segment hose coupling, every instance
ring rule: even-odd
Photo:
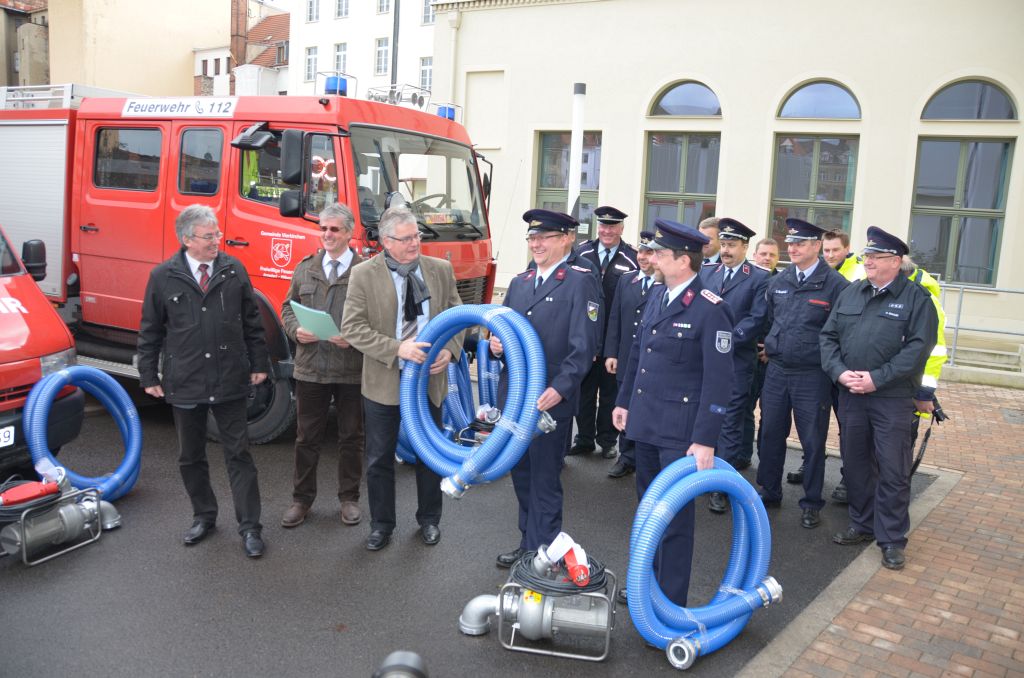
[[[768,576],[762,581],[762,585],[757,587],[758,592],[762,598],[764,607],[768,607],[769,604],[781,602],[783,598],[783,590],[781,586],[773,576]]]
[[[459,479],[458,474],[443,478],[441,482],[441,489],[444,494],[454,499],[461,499],[465,492],[469,488],[469,484],[465,483]]]
[[[699,642],[695,642],[688,638],[681,637],[672,640],[666,647],[665,651],[669,662],[672,666],[678,670],[685,670],[690,668],[694,663],[699,652]]]
[[[546,411],[542,411],[538,419],[537,425],[538,433],[534,436],[550,433],[556,430],[557,426],[557,423],[551,415]]]

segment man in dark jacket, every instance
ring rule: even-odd
[[[338,420],[338,496],[341,503],[341,520],[346,526],[360,523],[359,489],[362,472],[363,436],[361,391],[362,355],[338,334],[324,338],[301,326],[291,305],[292,300],[305,307],[328,312],[336,326],[340,327],[352,267],[363,260],[349,246],[354,224],[353,214],[347,206],[333,202],[318,215],[323,249],[306,257],[296,266],[281,313],[285,331],[296,343],[294,374],[297,415],[293,501],[282,518],[282,526],[288,528],[301,524],[315,499],[317,490],[316,473],[332,400],[335,404]]]
[[[938,317],[929,291],[900,274],[900,265],[909,248],[902,240],[874,226],[868,228],[864,259],[866,278],[853,284],[841,294],[821,333],[821,361],[826,373],[839,387],[840,441],[849,501],[849,526],[832,537],[835,542],[844,545],[876,540],[882,552],[882,565],[895,571],[903,568],[909,521],[910,481],[912,462],[911,430],[915,412],[933,412],[934,387],[923,385],[922,378],[938,333]]]
[[[179,468],[193,507],[194,521],[184,538],[185,545],[198,544],[214,527],[219,508],[210,482],[206,452],[207,416],[212,413],[218,427],[228,471],[236,515],[246,554],[253,558],[263,555],[257,470],[248,449],[246,403],[251,387],[266,380],[269,367],[265,338],[255,295],[246,271],[238,260],[219,251],[220,238],[215,211],[205,205],[191,205],[183,210],[174,224],[182,249],[151,272],[144,300],[137,350],[141,385],[150,396],[163,397],[173,408],[180,449]]]

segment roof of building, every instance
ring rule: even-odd
[[[248,41],[250,46],[267,45],[266,49],[262,50],[258,55],[249,60],[249,64],[270,68],[281,65],[288,62],[278,62],[276,45],[289,39],[289,13],[270,15],[252,27],[248,32]]]
[[[47,8],[47,0],[0,0],[0,7],[23,12],[31,12]]]

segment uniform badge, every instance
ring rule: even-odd
[[[745,263],[742,267],[742,271],[744,275],[749,275],[751,270],[749,265]]]
[[[599,312],[599,304],[592,301],[587,301],[587,316],[591,322],[595,322],[598,320]]]
[[[684,306],[688,307],[692,301],[694,299],[695,295],[692,289],[687,289],[683,296],[683,302]]]
[[[723,299],[706,288],[701,290],[701,295],[712,303],[717,304],[721,302]]]
[[[732,347],[732,333],[728,331],[716,331],[715,347],[721,354],[729,353]]]
[[[559,268],[555,276],[556,280],[560,281],[564,280],[566,273],[566,269],[564,268]]]

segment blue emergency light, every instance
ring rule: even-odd
[[[325,90],[325,94],[328,94],[342,96],[347,96],[347,79],[339,76],[328,76],[326,79]]]

